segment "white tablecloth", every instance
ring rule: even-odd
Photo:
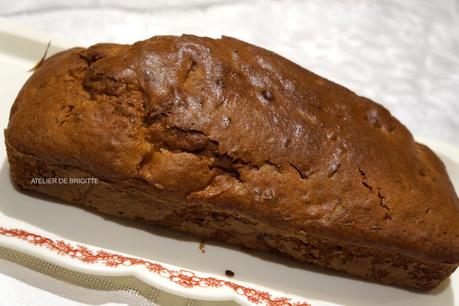
[[[383,104],[416,135],[443,140],[459,145],[459,2],[452,0],[403,0],[337,0],[237,1],[219,0],[159,1],[89,0],[72,2],[55,0],[37,1],[18,0],[12,1],[0,0],[0,15],[60,39],[84,46],[103,41],[128,43],[160,34],[175,34],[188,33],[217,37],[223,34],[236,37],[272,50],[315,72],[331,79]],[[0,259],[0,304],[5,305],[37,304],[42,305],[78,305],[111,303],[128,304],[149,304],[148,299],[124,294],[109,294],[105,291],[76,286],[34,271],[6,260]]]

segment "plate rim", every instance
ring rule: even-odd
[[[7,227],[0,224],[0,246],[29,255],[77,272],[103,276],[132,276],[158,289],[183,297],[209,301],[225,301],[232,300],[242,305],[302,306],[312,306],[304,298],[282,293],[253,284],[233,280],[212,274],[199,272],[165,263],[93,246],[67,239],[52,235],[41,234],[20,228]]]

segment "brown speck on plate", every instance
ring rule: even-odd
[[[225,275],[228,277],[234,277],[235,273],[233,271],[229,270],[225,270]]]
[[[205,251],[205,240],[201,240],[199,244],[199,249],[204,255]]]

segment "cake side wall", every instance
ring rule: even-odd
[[[202,238],[211,239],[250,249],[282,254],[294,259],[338,271],[342,271],[358,277],[383,283],[418,289],[424,291],[435,287],[456,269],[456,265],[430,262],[424,261],[398,253],[384,250],[373,249],[327,238],[304,232],[300,233],[291,233],[260,222],[236,211],[230,212],[197,203],[181,203],[150,193],[142,186],[142,182],[134,183],[117,181],[111,182],[99,180],[97,184],[85,185],[32,184],[32,179],[53,177],[68,178],[78,178],[93,177],[93,175],[80,169],[58,165],[41,160],[33,156],[20,153],[7,144],[7,149],[13,183],[19,188],[36,191],[75,204],[90,208],[109,215],[131,219],[142,219],[147,222],[175,229]]]

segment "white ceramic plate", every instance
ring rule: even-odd
[[[363,281],[274,256],[253,252],[248,252],[215,243],[206,243],[204,254],[199,249],[199,241],[189,236],[150,226],[111,218],[43,197],[33,196],[16,191],[11,185],[2,132],[0,142],[0,245],[36,256],[67,268],[87,273],[107,275],[133,275],[158,288],[179,295],[206,300],[234,300],[239,303],[250,305],[300,305],[307,302],[312,305],[454,305],[454,293],[459,293],[459,276],[456,272],[452,277],[430,293],[418,293]],[[40,59],[48,41],[46,36],[35,34],[0,19],[0,121],[2,129],[7,126],[9,110],[20,88],[30,75],[27,71]],[[446,165],[457,190],[459,189],[459,148],[437,141],[423,140],[438,153]],[[53,42],[50,54],[70,45]],[[235,278],[225,278],[225,270],[235,271]]]

